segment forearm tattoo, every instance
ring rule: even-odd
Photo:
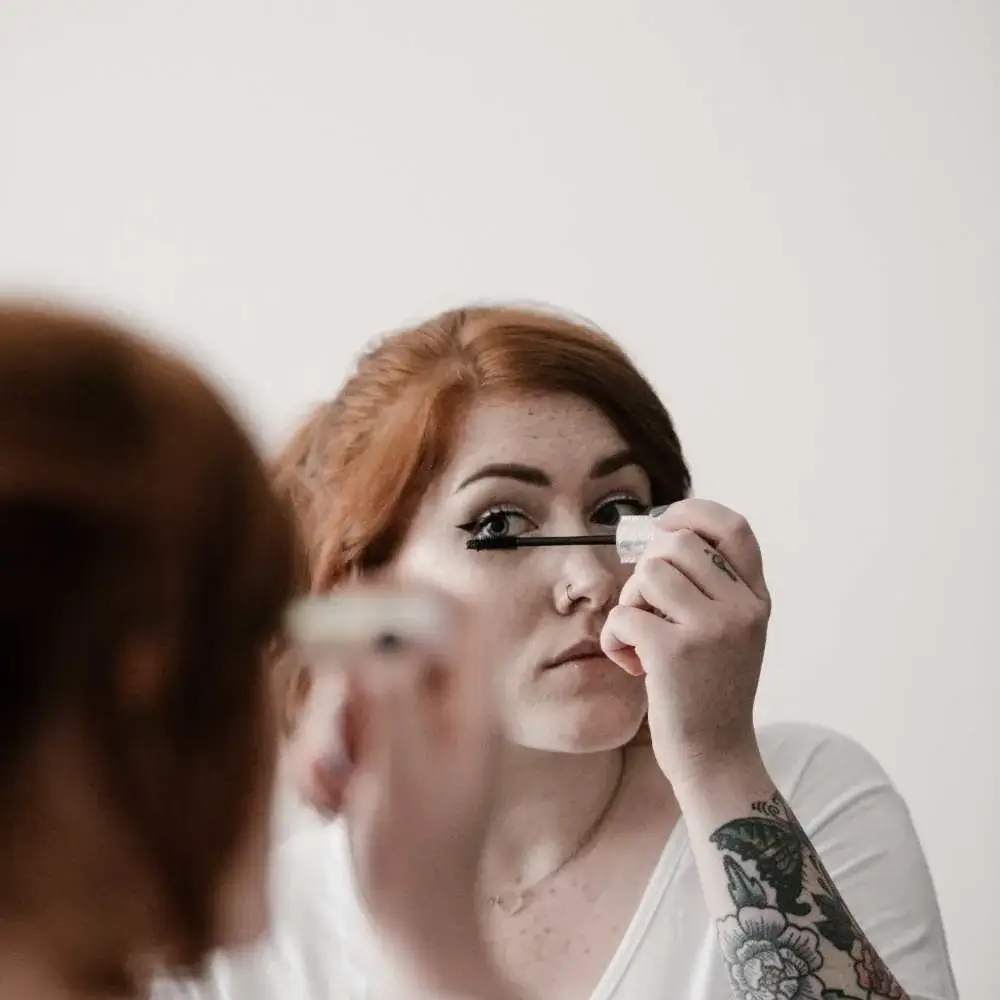
[[[711,835],[710,842],[719,850],[735,912],[718,921],[719,940],[734,997],[745,1000],[907,1000],[907,994],[872,947],[839,894],[816,851],[783,798],[777,792],[770,800],[753,803],[750,816],[724,824]]]

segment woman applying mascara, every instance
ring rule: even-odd
[[[506,723],[498,805],[491,819],[479,874],[479,915],[504,974],[529,996],[557,1000],[819,1000],[829,997],[953,1000],[956,994],[933,886],[905,805],[878,763],[861,746],[832,731],[794,723],[755,729],[752,715],[771,607],[759,547],[747,520],[718,503],[690,498],[690,478],[673,423],[653,390],[617,345],[600,331],[552,313],[500,307],[451,311],[379,340],[337,396],[317,409],[286,447],[277,478],[297,510],[311,552],[311,590],[321,594],[351,578],[382,573],[438,585],[488,614],[504,638],[497,654]],[[263,998],[262,962],[309,967],[311,988],[299,996],[378,995],[383,953],[367,927],[363,907],[346,905],[354,875],[337,825],[294,835],[278,857],[281,877],[291,890],[271,945],[240,968],[223,963],[239,990],[206,986],[202,997]],[[642,515],[662,506],[635,559],[623,564],[618,544],[532,544],[532,539],[615,534],[621,520]],[[293,733],[324,725],[305,673],[288,675],[288,720]],[[299,783],[320,809],[326,793],[314,767],[302,766]]]

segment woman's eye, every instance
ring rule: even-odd
[[[498,511],[487,512],[476,521],[462,527],[475,538],[489,538],[506,537],[518,534],[530,529],[534,526],[524,515],[514,511]]]
[[[594,523],[604,526],[613,527],[617,525],[622,516],[641,514],[645,512],[646,506],[634,498],[618,497],[604,502],[597,509],[592,518]]]

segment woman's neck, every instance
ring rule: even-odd
[[[562,866],[590,837],[598,838],[614,810],[614,801],[621,795],[634,754],[643,754],[642,748],[578,754],[542,752],[509,745],[503,762],[498,801],[483,857],[482,886],[489,895],[506,889],[530,887]]]

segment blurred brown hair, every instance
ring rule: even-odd
[[[273,750],[264,708],[269,694],[263,666],[265,645],[277,634],[283,607],[296,588],[295,530],[247,436],[216,394],[189,366],[104,320],[29,304],[0,302],[0,625],[3,637],[0,712],[0,917],[51,918],[51,939],[66,937],[66,974],[100,992],[130,992],[129,928],[110,929],[118,906],[126,913],[129,885],[88,885],[78,872],[72,876],[78,899],[22,861],[56,833],[32,828],[38,771],[30,769],[55,722],[73,719],[96,754],[97,799],[127,836],[164,906],[171,936],[166,955],[180,966],[197,966],[214,942],[214,895],[269,787]],[[136,641],[153,651],[159,665],[155,690],[129,700],[122,665]],[[86,943],[101,942],[107,953],[91,954]]]
[[[276,483],[294,506],[307,550],[311,590],[323,593],[349,577],[373,571],[389,564],[399,550],[421,498],[448,461],[454,431],[474,398],[487,393],[566,393],[589,401],[604,413],[634,451],[651,480],[654,504],[665,504],[684,498],[690,490],[690,476],[673,423],[657,394],[620,347],[602,331],[549,311],[498,306],[450,310],[414,327],[389,334],[361,357],[353,374],[335,397],[317,407],[286,446],[277,463]],[[306,678],[290,664],[286,725],[291,726],[296,706],[304,694]]]

